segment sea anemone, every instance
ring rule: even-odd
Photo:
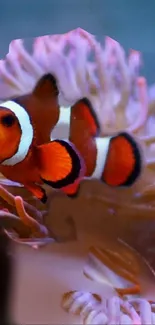
[[[150,303],[143,299],[131,299],[128,301],[123,300],[116,296],[106,300],[102,301],[99,296],[90,293],[77,291],[73,291],[65,294],[63,298],[62,303],[63,308],[71,313],[79,316],[83,320],[83,324],[96,324],[94,325],[103,324],[129,324],[133,325],[138,324],[155,324],[154,304]]]
[[[155,130],[154,126],[155,118],[155,86],[148,86],[146,78],[140,75],[140,70],[142,63],[142,54],[132,48],[127,56],[120,44],[107,36],[103,45],[98,42],[95,37],[79,28],[62,35],[49,35],[35,38],[32,43],[32,50],[28,52],[21,39],[10,42],[9,51],[4,60],[0,60],[0,101],[30,93],[38,80],[45,74],[50,72],[56,77],[60,93],[58,102],[66,108],[82,97],[87,97],[91,102],[99,118],[101,129],[101,136],[109,135],[121,130],[132,133],[143,148],[144,166],[142,176],[132,188],[127,190],[114,190],[96,182],[83,182],[79,197],[72,203],[67,199],[58,198],[58,206],[54,209],[55,196],[52,196],[52,211],[50,199],[46,210],[29,195],[30,204],[21,198],[25,192],[20,185],[11,183],[6,187],[4,178],[1,179],[0,196],[2,200],[2,206],[10,211],[0,210],[0,221],[9,236],[19,242],[25,242],[30,244],[47,243],[52,240],[60,241],[67,240],[66,234],[70,234],[68,239],[86,238],[90,237],[89,243],[93,252],[102,252],[102,260],[109,271],[114,269],[114,264],[110,261],[115,260],[117,267],[116,274],[132,282],[135,290],[124,290],[117,287],[117,294],[140,293],[139,273],[134,269],[134,263],[131,256],[130,263],[126,263],[129,253],[134,256],[134,250],[141,254],[150,269],[155,269],[154,246],[155,200]],[[121,247],[126,247],[127,254],[120,252],[118,247],[111,250],[107,248],[107,237],[118,243],[118,239],[121,240]],[[15,192],[15,186],[20,192],[14,195],[8,191]],[[82,206],[79,219],[78,206]],[[69,215],[71,216],[70,223],[66,223]],[[126,271],[120,272],[122,265]],[[72,228],[72,232],[68,232],[68,227]],[[95,239],[99,246],[95,246]],[[64,214],[62,218],[58,217]]]

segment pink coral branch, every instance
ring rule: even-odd
[[[25,226],[21,220],[16,216],[13,214],[9,212],[3,211],[5,210],[0,210],[0,226],[4,228],[5,229],[13,231],[11,230],[13,230],[21,237],[27,238],[29,237],[31,233],[30,228],[26,227]]]
[[[131,49],[130,52],[128,60],[129,70],[130,75],[132,79],[131,78],[131,82],[135,80],[134,79],[138,77],[139,69],[141,65],[142,61],[141,57],[141,53],[140,52],[133,49]]]
[[[37,79],[41,77],[44,73],[44,71],[35,60],[31,56],[24,48],[23,45],[23,41],[20,39],[19,39],[11,42],[10,47],[10,54],[13,47],[18,56],[18,60],[21,61],[22,61],[22,65],[29,71],[30,75],[33,74]]]
[[[21,87],[20,83],[17,78],[16,78],[8,72],[8,71],[5,65],[5,61],[4,60],[0,60],[0,72],[2,79],[3,77],[4,82],[5,82],[9,85],[14,88],[21,89]]]
[[[44,237],[47,237],[48,233],[47,229],[46,227],[42,225],[34,219],[26,212],[24,207],[23,200],[20,196],[16,196],[15,199],[15,204],[17,211],[18,214],[21,219],[25,225],[31,228],[32,232],[32,233],[36,233],[39,234],[39,238],[40,236]]]
[[[111,46],[113,50],[114,52],[115,50],[115,56],[117,59],[117,64],[119,68],[120,72],[121,81],[120,90],[120,99],[116,105],[115,105],[114,109],[116,113],[116,120],[115,125],[116,129],[120,129],[124,127],[125,126],[127,122],[126,113],[126,108],[128,104],[129,100],[130,92],[130,86],[129,81],[128,68],[125,59],[124,51],[123,50],[119,44],[119,43],[114,40],[110,39]]]
[[[103,52],[100,44],[96,42],[94,36],[90,34],[84,30],[83,29],[79,29],[78,31],[81,36],[85,38],[88,42],[90,46],[94,51],[96,59],[97,70],[98,74],[99,81],[102,91],[108,92],[109,88],[109,82],[110,82],[106,67],[105,55],[103,55]]]
[[[143,127],[146,121],[148,113],[148,102],[147,87],[147,83],[145,78],[144,77],[140,77],[138,78],[137,79],[137,83],[139,94],[139,99],[141,107],[141,113],[139,114],[139,118],[126,130],[129,132],[134,132],[134,133],[138,131],[139,129]]]
[[[13,206],[15,206],[15,199],[13,195],[9,192],[2,186],[0,186],[0,197],[10,205]],[[28,213],[30,213],[36,220],[41,221],[42,221],[42,213],[45,213],[39,211],[34,207],[26,202],[23,203],[25,208],[27,209]]]

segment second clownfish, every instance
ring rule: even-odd
[[[104,138],[99,137],[100,129],[98,120],[89,100],[84,98],[75,103],[72,107],[66,108],[61,107],[58,102],[58,97],[59,93],[56,80],[51,74],[47,74],[40,79],[32,93],[1,103],[0,108],[0,172],[7,178],[13,181],[21,183],[34,195],[44,203],[46,202],[47,198],[45,191],[42,187],[44,183],[56,189],[60,189],[69,196],[75,196],[78,191],[80,182],[84,177],[95,178],[99,179],[108,185],[115,187],[124,186],[131,186],[137,179],[141,173],[142,165],[141,151],[133,137],[125,132],[120,133],[114,136]]]

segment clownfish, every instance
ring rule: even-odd
[[[100,128],[98,119],[90,102],[87,98],[83,98],[78,101],[71,107],[66,108],[59,106],[59,92],[56,79],[52,74],[46,74],[39,80],[31,94],[21,96],[4,102],[0,104],[0,172],[7,178],[13,181],[21,183],[35,196],[45,204],[47,197],[42,185],[47,184],[55,189],[60,189],[69,196],[75,196],[78,192],[80,182],[84,177],[89,178],[96,178],[113,187],[130,186],[135,182],[140,175],[142,167],[142,158],[139,146],[132,136],[125,132],[119,133],[109,137],[100,137]]]

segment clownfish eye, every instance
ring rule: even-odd
[[[9,114],[6,115],[1,118],[1,122],[3,126],[7,127],[11,127],[15,122],[15,117],[13,115]]]

